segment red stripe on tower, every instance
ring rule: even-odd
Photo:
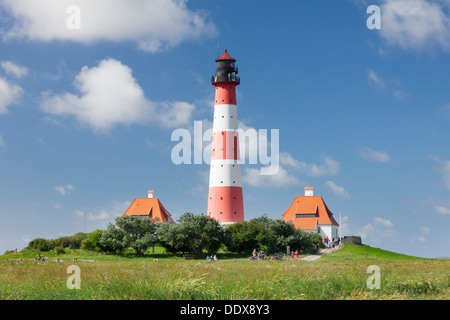
[[[208,215],[214,218],[223,224],[229,224],[244,221],[243,195],[242,188],[241,168],[238,162],[240,158],[239,149],[239,142],[236,97],[236,86],[240,84],[240,78],[237,76],[238,70],[235,64],[236,60],[231,57],[225,48],[225,52],[220,58],[216,60],[216,74],[212,77],[211,81],[215,88],[215,101],[213,127],[212,149],[209,186]]]

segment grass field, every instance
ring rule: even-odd
[[[0,299],[56,299],[60,300],[79,299],[127,299],[189,299],[208,300],[263,299],[267,300],[306,299],[450,299],[450,259],[425,259],[398,254],[367,246],[346,245],[343,249],[323,256],[314,262],[308,262],[299,260],[277,261],[250,261],[246,258],[229,256],[222,256],[218,262],[208,262],[204,260],[186,259],[162,254],[157,247],[154,256],[144,257],[105,255],[84,252],[66,253],[65,258],[76,257],[86,259],[95,258],[96,262],[76,262],[81,271],[81,289],[68,290],[67,283],[68,276],[67,268],[73,261],[58,262],[54,261],[7,261],[6,258],[27,258],[35,255],[21,253],[0,256]],[[380,289],[368,289],[366,283],[371,274],[367,274],[367,269],[371,264],[380,267]]]

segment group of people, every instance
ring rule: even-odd
[[[208,261],[213,261],[217,262],[218,260],[217,256],[214,254],[215,255],[210,254],[212,255],[207,255],[206,260],[206,261],[210,262]]]
[[[256,252],[258,251],[255,248],[252,252],[252,256],[255,260],[257,258],[259,260],[264,260],[264,259],[266,255],[267,254],[263,251]]]
[[[291,260],[294,260],[294,256],[295,254],[295,259],[299,260],[297,259],[299,259],[299,254],[298,250],[295,250],[295,252],[293,251],[290,252],[291,258]]]
[[[331,239],[327,236],[328,237],[324,237],[323,241],[325,245],[329,248],[333,248],[332,249],[336,246],[340,244],[340,238],[335,238]]]

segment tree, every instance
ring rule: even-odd
[[[124,241],[125,235],[123,231],[113,224],[109,224],[106,229],[102,234],[100,241],[100,245],[103,251],[110,252],[115,252],[120,253],[125,249],[125,245]]]
[[[134,249],[139,254],[144,254],[146,250],[157,242],[156,233],[156,224],[151,220],[146,218],[144,219],[136,217],[119,217],[115,219],[115,225],[109,224],[107,228],[103,233],[101,237],[100,244],[104,250],[109,251],[121,252],[125,249],[130,248]]]
[[[315,233],[310,233],[296,229],[292,223],[281,220],[274,220],[269,218],[264,214],[263,216],[247,221],[231,225],[226,230],[226,245],[228,249],[239,253],[250,252],[254,249],[265,251],[269,253],[284,252],[287,246],[303,252],[312,251],[315,249],[315,244],[320,240]]]
[[[49,251],[53,249],[53,247],[51,241],[46,239],[41,238],[37,238],[32,240],[31,240],[28,245],[29,250],[30,249],[34,249],[40,251]]]
[[[82,242],[81,248],[86,250],[95,251],[100,251],[101,249],[100,241],[102,236],[103,232],[102,230],[97,230],[88,234],[88,237],[84,240]]]
[[[180,218],[177,224],[163,223],[159,226],[157,231],[159,243],[170,252],[173,253],[179,252],[200,254],[204,250],[211,252],[217,252],[224,239],[224,233],[219,221],[204,215],[195,215],[186,211]]]
[[[259,250],[259,244],[257,240],[258,229],[257,228],[259,223],[244,221],[237,223],[233,224],[227,227],[225,231],[225,244],[228,250],[239,253],[250,252],[257,247]]]

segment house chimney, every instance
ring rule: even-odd
[[[152,190],[148,190],[148,198],[153,198],[153,194],[155,192]]]
[[[305,196],[314,196],[314,188],[312,187],[307,187],[303,188],[305,189]]]

